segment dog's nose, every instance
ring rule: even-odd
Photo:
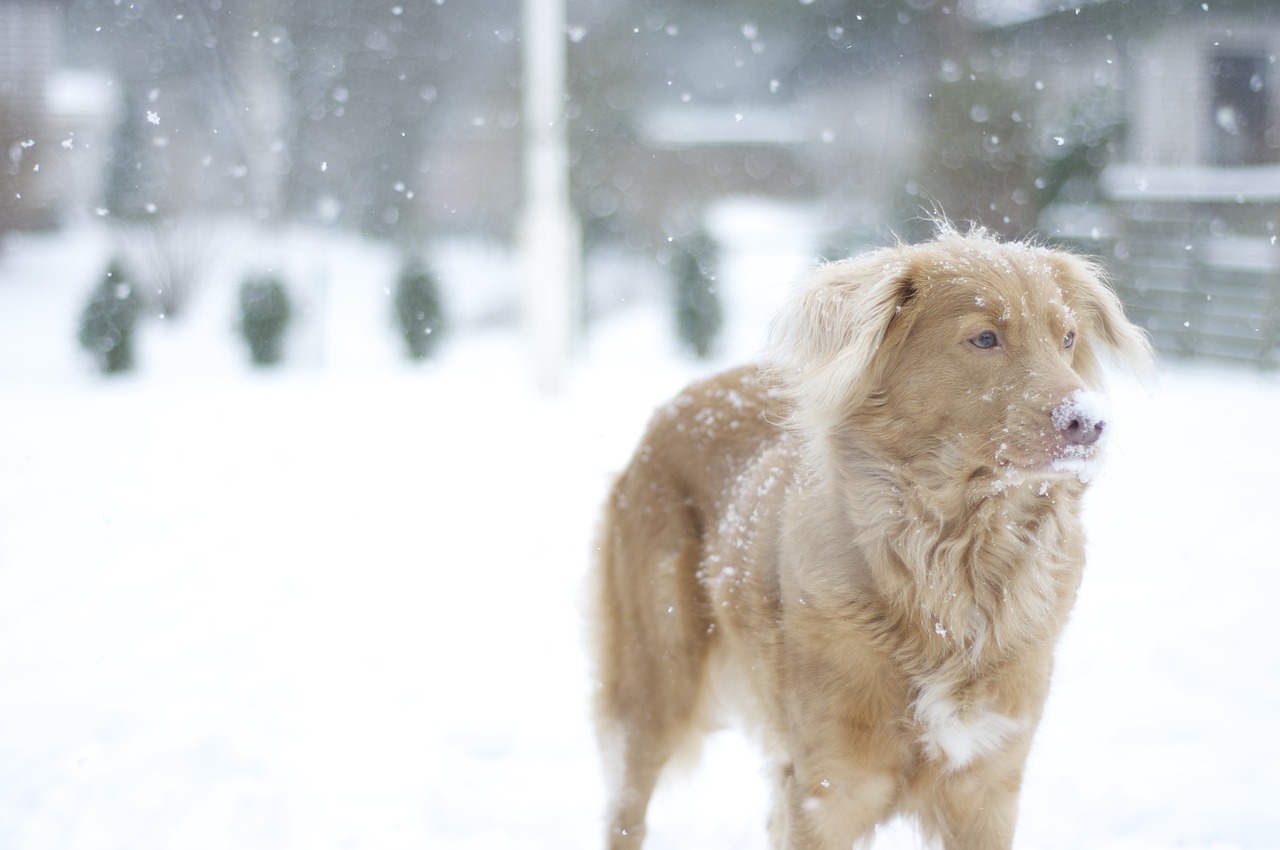
[[[1105,427],[1105,408],[1102,398],[1095,393],[1078,390],[1072,393],[1051,411],[1051,420],[1066,446],[1089,447],[1097,443],[1102,437]]]
[[[1069,445],[1088,446],[1095,444],[1100,438],[1105,426],[1104,421],[1088,421],[1075,416],[1060,429],[1064,439]]]

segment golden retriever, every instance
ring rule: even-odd
[[[596,705],[600,741],[614,780],[608,818],[608,847],[639,848],[651,793],[664,765],[708,729],[714,691],[743,711],[775,763],[776,795],[768,826],[775,847],[846,850],[897,813],[916,818],[926,836],[949,849],[1011,847],[1023,767],[1049,688],[1053,648],[1073,606],[1086,554],[1079,505],[1106,436],[1100,389],[1102,354],[1144,368],[1151,351],[1094,264],[1075,255],[942,225],[932,242],[891,247],[818,268],[777,323],[774,363],[732,371],[691,386],[657,413],[607,503],[594,576],[598,659]]]

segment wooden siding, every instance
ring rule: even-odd
[[[1280,211],[1269,204],[1265,210],[1250,206],[1247,216],[1260,231],[1250,235],[1225,236],[1243,229],[1238,222],[1229,230],[1227,215],[1246,211],[1193,205],[1176,205],[1163,209],[1161,217],[1131,217],[1114,249],[1116,288],[1131,318],[1150,333],[1154,345],[1161,354],[1244,363],[1263,368],[1280,368],[1280,247],[1265,232],[1267,223],[1275,224]]]

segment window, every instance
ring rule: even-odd
[[[1214,164],[1226,166],[1260,164],[1269,161],[1270,153],[1266,140],[1268,118],[1266,57],[1261,55],[1220,55],[1211,60],[1212,91],[1211,114],[1211,154]]]

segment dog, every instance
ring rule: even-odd
[[[1097,263],[1070,253],[943,224],[930,242],[892,246],[817,268],[774,325],[772,354],[764,362],[697,382],[656,412],[634,456],[611,490],[604,513],[594,577],[597,728],[612,786],[607,819],[607,847],[617,850],[641,846],[648,803],[664,764],[692,748],[716,720],[716,703],[729,700],[761,739],[776,783],[768,834],[779,850],[848,849],[894,815],[916,818],[926,839],[950,850],[1011,847],[1024,765],[1048,693],[1054,649],[1077,594],[1086,555],[1079,507],[1108,435],[1101,385],[1107,359],[1147,371],[1153,355],[1144,333],[1129,322]]]

